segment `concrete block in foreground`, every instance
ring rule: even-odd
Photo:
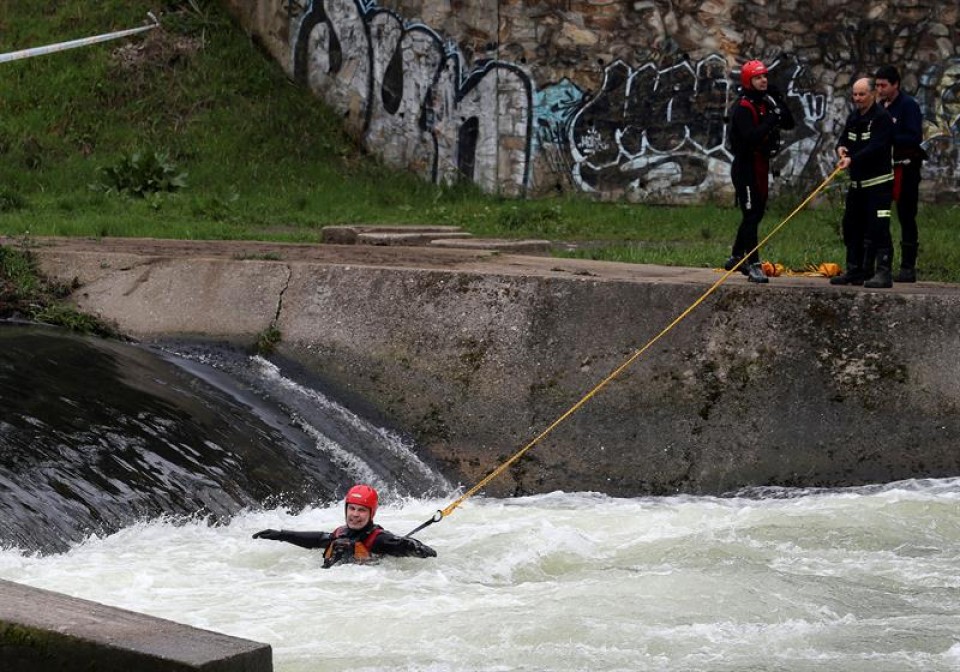
[[[272,672],[272,652],[269,645],[196,628],[157,618],[7,581],[0,580],[0,670],[7,672],[89,671],[106,672],[175,672],[199,670],[206,672]]]

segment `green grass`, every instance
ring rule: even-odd
[[[27,249],[19,249],[12,245],[0,246],[0,319],[15,318],[62,326],[75,331],[110,337],[118,337],[115,329],[94,316],[83,314],[63,301],[74,288],[47,280],[39,273],[34,255]]]
[[[471,185],[435,186],[382,166],[343,133],[339,118],[307,91],[289,82],[279,65],[261,51],[214,0],[166,0],[159,8],[153,0],[62,0],[58,2],[0,2],[0,51],[11,51],[142,25],[149,10],[161,11],[162,27],[142,36],[0,65],[0,233],[12,236],[162,237],[192,239],[234,239],[318,242],[323,226],[334,224],[454,224],[481,237],[544,238],[571,243],[564,255],[638,263],[715,267],[727,257],[740,215],[732,206],[665,207],[596,202],[583,195],[569,194],[541,200],[515,201],[484,195]],[[816,207],[799,212],[770,242],[760,256],[793,268],[844,258],[839,226],[843,210],[838,189],[832,188]],[[960,246],[957,241],[958,206],[940,205],[920,209],[922,279],[960,282]],[[185,173],[184,188],[147,194],[144,198],[104,191],[104,175],[129,173],[131,156],[165,156],[171,175]],[[803,200],[805,192],[776,197],[761,229],[764,236]]]

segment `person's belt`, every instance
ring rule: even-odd
[[[854,188],[867,188],[895,180],[892,172],[887,174],[858,181],[851,181],[850,185]]]

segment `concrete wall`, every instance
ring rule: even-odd
[[[527,257],[493,256],[483,259],[446,253],[443,268],[392,266],[388,261],[337,263],[190,258],[39,251],[44,272],[84,284],[74,297],[82,309],[115,321],[123,331],[148,340],[189,335],[251,342],[274,322],[283,334],[279,352],[302,363],[348,396],[360,396],[418,440],[418,450],[454,480],[471,486],[542,431],[692,304],[719,277],[711,270],[673,269]],[[960,289],[923,283],[894,292],[833,289],[823,279],[781,278],[761,288],[737,275],[487,489],[492,495],[588,489],[616,495],[723,492],[756,485],[833,486],[960,474]]]
[[[0,580],[0,668],[5,672],[62,672],[79,671],[114,672],[269,672],[273,670],[271,649],[268,645],[191,627],[165,620],[7,581]]]
[[[960,8],[955,0],[913,0],[895,3],[882,0],[710,0],[705,2],[642,0],[491,1],[363,0],[223,0],[296,81],[308,87],[343,114],[348,129],[387,161],[438,183],[466,175],[485,189],[511,195],[551,193],[558,189],[590,193],[602,198],[655,202],[695,202],[729,197],[729,154],[726,148],[725,112],[735,97],[739,64],[758,57],[771,66],[771,81],[784,92],[799,127],[784,135],[785,149],[774,162],[779,184],[805,193],[831,171],[836,161],[832,150],[846,114],[851,80],[890,61],[904,72],[903,88],[917,96],[925,115],[925,146],[932,159],[924,165],[924,197],[957,202],[960,191]]]

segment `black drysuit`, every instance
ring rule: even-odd
[[[744,91],[730,111],[729,136],[732,155],[731,178],[742,217],[731,254],[738,259],[757,247],[759,225],[764,215],[768,199],[770,159],[779,148],[779,129],[789,130],[795,127],[794,118],[785,103],[777,94],[749,89]],[[759,251],[754,251],[747,260],[748,264],[759,262]]]
[[[436,557],[436,551],[418,540],[408,537],[400,537],[371,522],[363,528],[356,530],[343,526],[332,532],[310,531],[266,530],[253,534],[254,538],[260,538],[287,542],[306,549],[324,549],[325,559],[324,568],[340,562],[353,562],[364,559],[371,554],[375,556],[384,555],[395,556]]]

